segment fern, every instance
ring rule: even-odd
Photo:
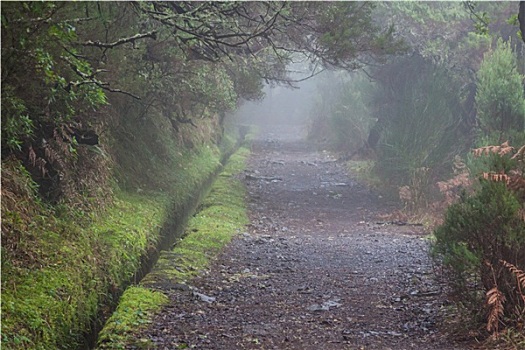
[[[470,270],[479,273],[485,292],[486,330],[498,337],[498,332],[503,324],[507,327],[521,329],[525,315],[525,272],[516,266],[523,268],[525,259],[523,247],[525,230],[525,169],[522,165],[525,146],[515,148],[505,142],[500,145],[477,148],[472,151],[474,157],[487,157],[484,161],[488,169],[484,171],[476,171],[479,175],[479,187],[473,191],[472,195],[464,197],[448,208],[444,224],[435,231],[436,239],[436,251],[441,251],[446,262],[457,274],[454,281],[457,285],[456,289],[466,303],[472,302],[470,310],[474,315],[479,316],[481,300],[477,298],[476,290],[480,285],[467,287],[464,281]],[[455,178],[437,184],[441,192],[452,202],[455,189],[464,181],[462,175],[468,184],[469,174],[458,167]],[[478,266],[480,261],[484,261],[488,268]],[[496,270],[490,262],[498,262]],[[474,255],[477,259],[471,259],[470,254]]]
[[[505,142],[498,146],[491,145],[491,146],[482,147],[474,149],[472,151],[475,157],[479,157],[483,155],[496,154],[503,156],[512,152],[515,148],[511,146],[510,146],[508,141]]]
[[[525,145],[524,145],[522,146],[521,146],[511,159],[515,159],[519,161],[525,161]]]
[[[499,329],[499,324],[502,318],[504,313],[504,309],[505,297],[501,291],[495,286],[486,293],[486,302],[489,308],[489,313],[487,323],[487,329],[489,332],[493,332],[497,333]]]
[[[501,263],[512,273],[516,276],[519,290],[520,294],[525,298],[525,271],[522,270],[518,268],[514,265],[504,260],[500,260]]]
[[[514,153],[516,149],[508,144],[510,143],[507,141],[498,146],[489,146],[478,148],[471,150],[475,157],[480,157],[484,155],[495,154],[501,157],[508,155],[512,155],[509,160],[515,161],[518,165],[514,165],[514,169],[501,170],[496,172],[493,171],[489,172],[484,172],[480,175],[483,179],[495,182],[502,182],[506,184],[509,190],[515,193],[520,199],[525,201],[525,175],[523,169],[520,169],[519,164],[523,163],[525,156],[525,145],[522,146]]]
[[[499,329],[499,325],[504,315],[504,304],[506,301],[504,294],[499,290],[497,285],[496,285],[486,293],[486,302],[489,309],[487,324],[487,330],[492,333],[493,332],[497,335]],[[525,303],[525,272],[509,262],[500,259],[500,261],[512,274],[516,276],[519,296]]]
[[[509,183],[510,179],[510,177],[506,174],[502,173],[484,172],[482,175],[483,179],[492,181],[497,182],[504,182],[507,184]]]

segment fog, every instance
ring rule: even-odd
[[[249,125],[256,126],[258,133],[261,137],[290,138],[303,138],[307,136],[311,118],[311,112],[318,94],[316,85],[317,77],[315,77],[293,84],[293,86],[283,85],[273,85],[267,84],[264,88],[264,99],[256,101],[248,101],[244,100],[240,102],[240,106],[234,115],[234,120],[241,125]]]

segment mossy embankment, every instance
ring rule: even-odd
[[[110,318],[101,332],[98,343],[98,349],[123,349],[131,346],[138,348],[148,348],[150,344],[149,340],[137,337],[137,331],[151,323],[152,316],[168,302],[168,297],[161,292],[162,287],[182,283],[186,283],[193,277],[205,270],[211,260],[215,258],[236,233],[240,232],[248,221],[244,200],[245,196],[245,188],[241,181],[236,177],[244,168],[244,162],[249,150],[241,148],[230,159],[222,172],[214,183],[209,193],[200,204],[198,211],[190,220],[186,228],[184,237],[170,249],[162,252],[160,257],[153,269],[138,285],[127,289],[124,293],[117,309]]]
[[[154,160],[158,168],[150,171],[149,176],[164,174],[164,186],[145,186],[141,188],[132,182],[115,184],[112,188],[111,199],[103,210],[97,212],[63,205],[50,205],[39,198],[37,186],[20,163],[3,161],[2,174],[12,181],[7,188],[16,190],[16,205],[5,205],[2,211],[3,244],[2,255],[2,349],[72,349],[87,348],[93,345],[88,337],[99,329],[100,321],[108,317],[124,289],[136,278],[155,255],[159,245],[175,241],[177,230],[194,209],[200,197],[222,167],[221,162],[235,149],[236,141],[231,137],[224,138],[220,146],[207,142],[197,143],[191,148],[173,148],[168,158]],[[141,158],[147,158],[145,152],[134,153],[128,147],[129,159],[134,159],[140,166]],[[2,192],[2,204],[10,200],[11,192]],[[121,171],[130,167],[120,166]]]

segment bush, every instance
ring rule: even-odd
[[[379,117],[378,124],[381,128],[381,135],[377,147],[377,161],[374,169],[380,178],[388,185],[407,189],[410,195],[405,201],[410,203],[413,208],[423,208],[431,195],[428,191],[433,181],[449,176],[454,159],[454,155],[464,150],[466,141],[461,131],[462,116],[458,94],[460,88],[448,71],[429,62],[420,57],[415,56],[394,62],[390,65],[390,69],[381,73],[381,88],[376,95]]]
[[[478,87],[475,99],[481,128],[487,134],[501,134],[513,131],[523,132],[525,121],[525,101],[523,89],[523,77],[519,72],[517,66],[517,59],[511,48],[510,43],[505,43],[500,39],[497,44],[496,48],[486,54],[477,74],[478,80]],[[499,142],[505,141],[502,138]]]
[[[449,207],[443,224],[435,230],[435,242],[433,250],[437,257],[442,258],[445,265],[451,273],[451,283],[458,297],[458,301],[479,321],[486,320],[488,331],[497,331],[500,324],[515,326],[524,321],[525,315],[525,251],[525,226],[523,192],[513,186],[513,177],[519,183],[524,184],[523,174],[518,168],[517,158],[509,155],[490,154],[493,165],[514,162],[515,167],[506,174],[490,172],[484,173],[477,191],[471,196],[465,196],[457,203]],[[502,150],[502,146],[495,146],[494,150]],[[485,307],[481,306],[486,297]],[[487,147],[481,151],[489,152]]]
[[[331,72],[323,76],[317,88],[318,93],[317,98],[311,112],[312,118],[312,125],[310,129],[309,136],[314,139],[321,139],[326,138],[330,147],[337,151],[349,154],[354,152],[365,144],[373,121],[370,108],[370,97],[373,93],[375,88],[374,84],[362,74],[350,74],[346,72]]]
[[[363,75],[353,74],[347,80],[342,82],[341,89],[339,92],[339,100],[333,107],[332,113],[330,115],[330,126],[333,136],[332,143],[338,151],[354,152],[366,142],[373,120],[369,108],[369,103],[370,95],[374,89],[374,85]]]

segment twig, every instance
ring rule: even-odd
[[[156,41],[157,35],[157,30],[145,33],[137,34],[131,37],[126,38],[122,38],[112,43],[105,43],[98,41],[92,41],[90,40],[83,43],[79,43],[80,45],[85,46],[97,47],[102,48],[107,48],[105,49],[111,48],[128,43],[133,43],[138,40],[145,38],[151,38]]]

